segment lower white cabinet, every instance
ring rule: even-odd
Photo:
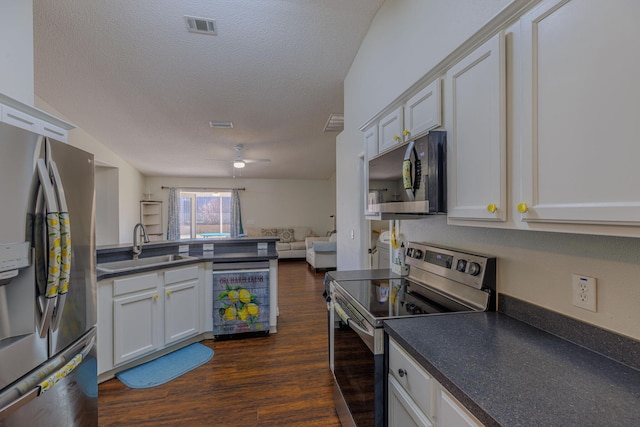
[[[439,388],[437,412],[438,426],[457,427],[479,427],[483,425],[452,396],[440,386]]]
[[[481,423],[452,396],[425,370],[405,351],[393,339],[389,339],[389,354],[388,397],[387,410],[389,427],[482,427]]]
[[[165,273],[164,304],[165,311],[164,320],[164,344],[167,345],[196,334],[199,332],[200,314],[198,308],[199,294],[198,267],[194,266],[178,270],[169,271]]]
[[[98,287],[98,374],[117,370],[118,367],[204,332],[205,301],[205,273],[204,264],[155,271],[100,281]]]
[[[117,365],[158,349],[162,346],[162,340],[160,319],[162,314],[162,309],[158,291],[159,279],[158,273],[145,276],[114,280],[114,289],[123,287],[125,291],[139,283],[147,283],[151,286],[144,290],[113,298],[113,364]]]
[[[425,414],[417,405],[411,397],[395,379],[392,375],[389,375],[388,382],[388,421],[390,427],[432,427],[433,425],[430,420]]]

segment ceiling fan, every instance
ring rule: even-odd
[[[236,151],[236,157],[232,160],[228,160],[210,159],[216,161],[222,161],[232,163],[234,168],[239,169],[244,168],[247,163],[270,162],[270,159],[251,159],[243,158],[242,153],[244,146],[243,144],[239,144],[233,147]]]

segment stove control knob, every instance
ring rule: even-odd
[[[469,265],[469,274],[473,276],[477,276],[480,273],[481,269],[480,265],[479,264],[475,262],[471,262]]]
[[[413,258],[417,259],[421,259],[423,256],[423,251],[419,249],[415,249],[413,254]]]
[[[467,261],[465,260],[460,259],[457,263],[456,268],[457,271],[462,272],[464,273],[466,269],[467,263]]]

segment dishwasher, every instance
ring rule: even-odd
[[[268,261],[257,261],[253,262],[231,262],[213,263],[213,334],[216,339],[244,338],[269,334],[269,279],[270,273]]]

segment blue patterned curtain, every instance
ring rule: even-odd
[[[241,213],[239,193],[238,189],[232,189],[231,193],[230,226],[230,237],[235,239],[239,235],[244,233],[241,217]]]
[[[176,240],[180,239],[180,192],[178,188],[170,188],[169,194],[168,213],[168,217],[167,240]]]

